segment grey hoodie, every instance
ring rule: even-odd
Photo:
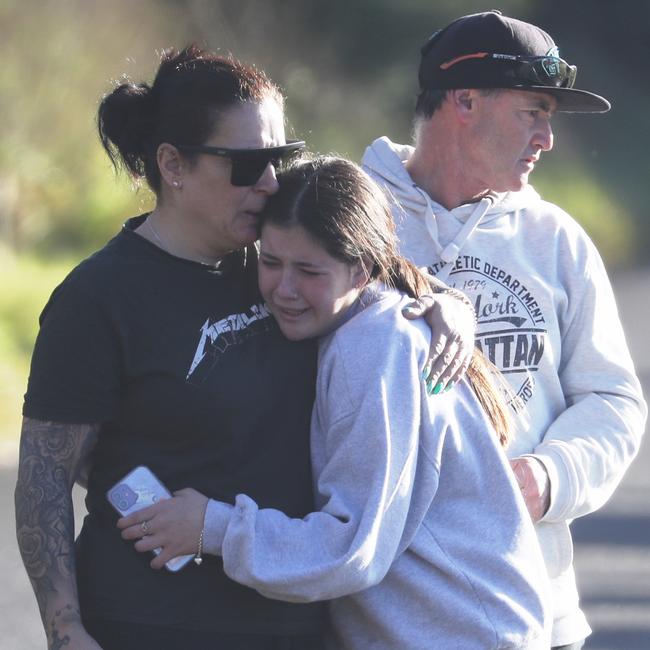
[[[548,471],[551,488],[550,510],[536,527],[554,590],[554,616],[553,645],[564,645],[584,638],[590,631],[579,605],[572,565],[572,546],[568,523],[602,506],[613,492],[639,447],[645,424],[647,410],[624,337],[610,283],[598,252],[579,224],[556,206],[542,200],[530,185],[520,192],[505,193],[447,211],[414,183],[404,166],[414,149],[380,137],[364,152],[363,167],[394,198],[393,210],[403,254],[421,266],[426,266],[452,286],[465,292],[475,304],[478,319],[477,344],[507,377],[517,397],[511,402],[517,417],[517,436],[508,453],[511,457],[534,453]]]
[[[330,649],[486,650],[507,649],[548,650],[550,621],[547,577],[535,534],[506,458],[474,394],[464,381],[446,394],[429,397],[419,376],[427,359],[430,333],[425,323],[408,321],[399,313],[407,300],[396,292],[376,292],[370,288],[346,315],[348,320],[320,342],[316,402],[312,416],[311,447],[319,510],[298,521],[274,510],[260,509],[249,497],[238,495],[235,507],[211,501],[206,516],[205,539],[212,551],[222,554],[227,575],[269,597],[295,601],[334,599],[330,604],[331,624]]]

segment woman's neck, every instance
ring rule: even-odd
[[[227,253],[227,251],[215,253],[205,251],[193,242],[187,228],[181,227],[179,220],[157,207],[149,214],[145,220],[136,230],[137,234],[146,239],[165,252],[179,258],[216,267]]]

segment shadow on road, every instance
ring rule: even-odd
[[[597,633],[590,637],[588,643],[583,650],[650,650],[650,638],[647,630],[642,630],[614,629],[610,628],[609,630]]]
[[[631,542],[650,547],[650,516],[611,515],[594,514],[577,520],[571,526],[573,537],[576,544],[587,543],[605,544],[611,546],[628,546]]]

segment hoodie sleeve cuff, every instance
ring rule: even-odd
[[[568,518],[567,512],[568,508],[567,503],[570,499],[570,480],[561,456],[548,448],[543,451],[537,451],[533,454],[528,454],[537,460],[542,463],[548,475],[550,487],[550,492],[549,507],[547,511],[540,521],[543,522],[552,522],[563,521]]]
[[[226,531],[234,508],[231,505],[210,499],[206,508],[204,517],[203,540],[203,552],[213,555],[222,555],[222,546]]]

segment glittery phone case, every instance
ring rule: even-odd
[[[162,499],[171,498],[171,494],[150,469],[144,466],[138,466],[109,489],[106,496],[109,502],[121,516],[125,516],[151,505]],[[173,572],[180,571],[195,555],[185,555],[170,559],[165,565],[168,570]],[[156,555],[160,554],[160,549],[158,548],[153,551]]]

